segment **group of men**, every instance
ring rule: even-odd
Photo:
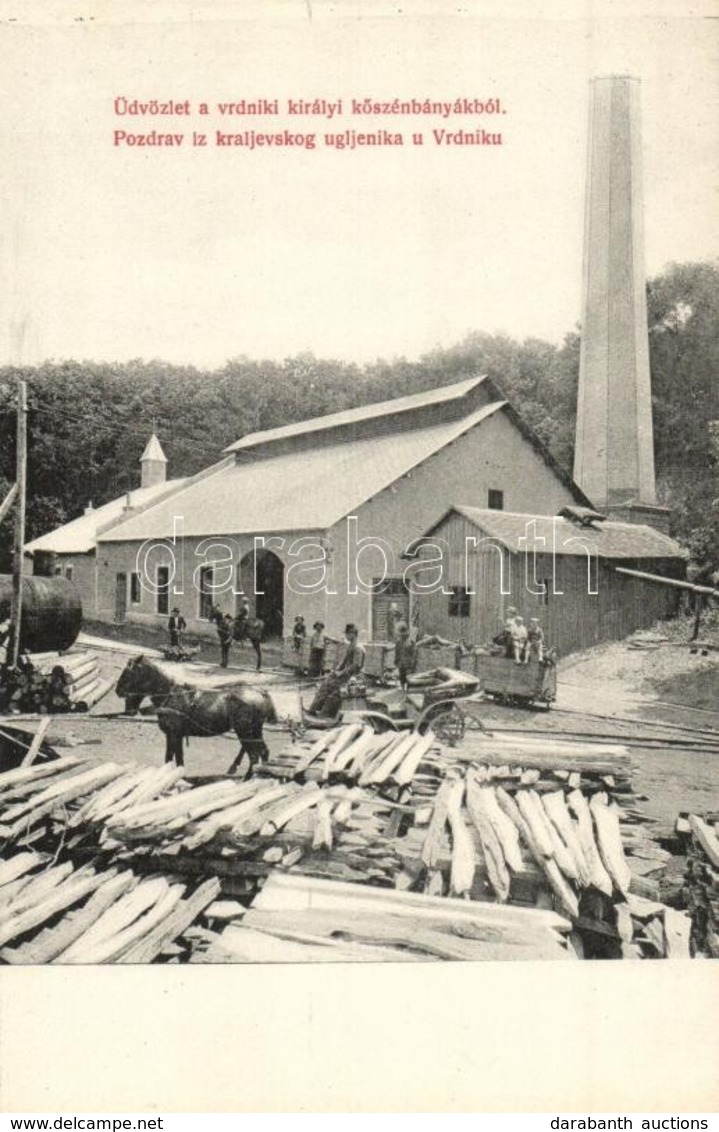
[[[506,657],[513,659],[517,663],[529,663],[530,659],[544,660],[544,635],[538,618],[531,618],[528,627],[525,623],[523,618],[514,607],[509,607],[506,612],[506,617],[502,631],[493,639],[494,643],[504,647]]]

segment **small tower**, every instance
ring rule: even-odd
[[[154,431],[140,459],[141,469],[141,488],[145,488],[157,486],[166,482],[166,476],[167,460],[157,437]]]
[[[670,513],[656,506],[653,436],[644,260],[642,172],[640,126],[639,79],[627,76],[608,76],[592,79],[591,93],[584,242],[584,288],[574,478],[596,507],[626,521],[646,522],[665,528]]]

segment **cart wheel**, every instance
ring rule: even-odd
[[[430,728],[439,740],[453,746],[460,742],[464,736],[466,728],[466,720],[464,712],[454,703],[450,708],[439,704],[435,710],[430,709],[426,714],[420,726],[420,730],[424,733]]]

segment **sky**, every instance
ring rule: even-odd
[[[120,361],[143,357],[213,368],[241,355],[279,359],[302,352],[353,361],[420,355],[438,345],[451,345],[474,330],[559,341],[581,318],[582,231],[589,83],[594,74],[629,73],[642,78],[646,269],[650,277],[670,263],[719,255],[716,190],[719,157],[717,21],[679,14],[690,6],[656,4],[653,16],[574,18],[598,5],[547,4],[545,18],[490,18],[440,3],[418,6],[303,3],[239,7],[201,4],[171,20],[119,18],[117,5],[92,20],[0,24],[3,59],[0,160],[13,175],[3,178],[0,274],[5,312],[0,329],[0,363],[31,364],[50,358]],[[442,118],[351,115],[351,100],[499,99],[504,114]],[[215,131],[284,132],[316,134],[317,148],[255,149],[214,146]],[[207,133],[209,145],[172,148],[113,146],[117,129],[133,133]],[[402,133],[405,145],[338,150],[323,144],[325,134],[351,131]],[[190,102],[190,117],[115,115],[115,98]],[[432,130],[479,129],[502,134],[502,146],[437,146]],[[333,119],[287,115],[287,99],[343,99],[344,114]],[[219,102],[278,98],[279,116],[222,118]],[[211,108],[207,118],[196,113],[202,100]],[[425,135],[422,147],[411,143],[416,130]]]

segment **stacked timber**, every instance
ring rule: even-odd
[[[687,820],[689,841],[687,852],[687,862],[683,891],[691,919],[690,947],[692,955],[719,958],[719,849],[718,824],[691,814]]]
[[[317,733],[308,732],[301,742],[291,744],[278,754],[270,758],[268,770],[279,777],[303,778],[310,781],[342,781],[363,786],[392,784],[398,787],[407,786],[411,783],[419,786],[418,770],[421,763],[431,761],[430,750],[438,744],[432,732],[424,736],[412,731],[390,731],[377,735],[370,725],[357,722]]]
[[[187,886],[168,877],[139,878],[128,868],[83,866],[76,869],[70,860],[56,865],[47,854],[21,850],[0,863],[0,961],[9,964],[63,964],[152,962],[172,948],[174,954],[191,945],[181,939],[205,908],[217,898],[221,885],[212,877],[190,892]]]
[[[405,871],[429,893],[555,908],[572,921],[575,931],[573,943],[590,957],[638,957],[677,954],[681,946],[678,941],[672,952],[665,921],[673,921],[672,910],[640,895],[624,852],[618,804],[604,790],[585,794],[576,786],[555,782],[552,789],[537,790],[539,782],[499,782],[485,765],[449,771],[436,796],[427,827],[414,826],[405,839]]]
[[[208,877],[220,877],[224,894],[251,900],[267,878],[290,874],[311,881],[341,883],[418,902],[464,900],[478,917],[487,904],[520,912],[551,912],[570,924],[572,952],[589,957],[660,957],[686,953],[689,921],[658,902],[644,880],[633,874],[624,847],[624,810],[612,792],[621,781],[622,753],[616,751],[615,776],[607,775],[606,760],[592,752],[579,771],[515,765],[504,749],[505,762],[471,762],[441,748],[432,735],[389,733],[390,744],[378,749],[361,725],[348,725],[323,734],[314,779],[259,777],[243,783],[229,777],[192,786],[178,767],[145,768],[84,760],[71,756],[0,775],[0,836],[11,849],[21,843],[56,855],[62,852],[140,874],[171,876],[186,885]],[[338,762],[360,741],[368,759],[344,782],[335,773]],[[385,946],[387,939],[376,932],[361,946]],[[307,744],[302,755],[305,761],[314,744]]]
[[[97,654],[89,650],[59,657],[55,652],[22,656],[16,669],[4,672],[1,692],[4,709],[13,713],[36,713],[43,714],[76,711],[85,712],[111,690],[114,681],[101,678]]]
[[[7,845],[22,840],[25,844],[58,834],[64,837],[75,828],[80,834],[89,831],[88,811],[92,815],[98,806],[105,821],[119,807],[155,797],[175,784],[181,777],[181,772],[173,767],[142,769],[109,763],[99,763],[73,754],[61,758],[8,771],[0,776],[0,839]]]
[[[447,960],[572,959],[575,955],[567,943],[569,921],[551,911],[506,908],[495,905],[473,905],[464,901],[434,899],[423,896],[291,875],[273,874],[247,910],[237,905],[228,923],[225,908],[210,905],[206,914],[221,929],[202,933],[203,950],[197,947],[191,962],[382,962]]]

